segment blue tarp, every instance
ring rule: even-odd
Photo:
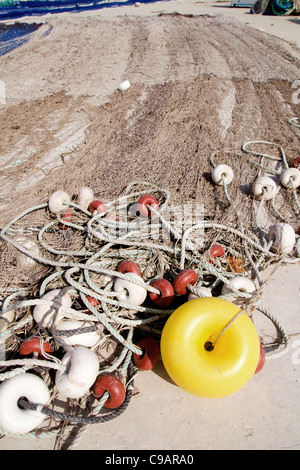
[[[107,2],[109,1],[100,2],[88,0],[79,0],[78,2],[74,2],[74,0],[40,0],[34,1],[0,0],[0,20],[4,20],[18,18],[26,16],[34,16],[43,15],[51,13],[70,12],[78,12],[86,10],[93,10],[114,7],[128,5],[133,5],[138,1],[136,0],[128,0],[124,2],[118,1]],[[142,3],[154,3],[158,0],[139,0]]]
[[[287,15],[294,11],[294,0],[256,0],[252,7],[250,12],[254,14],[277,15]]]

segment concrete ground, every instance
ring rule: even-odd
[[[260,373],[254,376],[246,386],[235,394],[223,399],[201,399],[188,394],[176,386],[168,377],[161,361],[153,370],[139,373],[135,380],[136,394],[132,399],[126,411],[116,419],[103,424],[96,424],[90,427],[78,443],[76,450],[104,450],[107,456],[111,456],[114,450],[249,450],[300,450],[299,401],[300,356],[299,278],[300,270],[299,263],[279,267],[268,279],[260,303],[278,320],[289,337],[290,343],[288,350],[280,357],[268,360]],[[155,15],[161,12],[174,12],[192,14],[229,15],[248,25],[279,37],[300,47],[299,21],[298,17],[274,17],[249,15],[249,8],[231,8],[229,4],[185,1],[174,1],[104,9],[90,14],[106,17],[117,15]],[[0,440],[0,450],[51,450],[54,446],[55,438],[44,438],[20,439],[13,436],[6,436]],[[261,336],[271,339],[275,334],[275,329],[271,322],[258,311],[254,315],[254,320]]]

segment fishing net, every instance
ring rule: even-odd
[[[22,24],[19,23],[11,25],[6,25],[4,24],[0,25],[0,56],[4,55],[21,46],[29,41],[32,37],[34,33],[39,27],[41,25],[33,24]],[[0,1],[0,11],[3,4]]]
[[[166,320],[178,306],[188,301],[188,295],[204,296],[199,287],[208,288],[212,296],[224,298],[239,305],[252,319],[254,310],[262,312],[275,324],[280,336],[265,357],[273,358],[286,353],[288,346],[288,338],[276,318],[259,303],[265,281],[263,275],[267,266],[299,262],[300,252],[299,225],[299,203],[295,177],[285,186],[281,184],[281,174],[291,169],[281,145],[268,142],[257,141],[244,144],[240,153],[230,152],[215,152],[209,157],[212,171],[220,165],[225,165],[233,170],[233,180],[227,183],[223,172],[219,184],[213,182],[211,175],[206,175],[206,179],[213,190],[215,200],[198,205],[193,201],[185,205],[172,205],[172,198],[169,192],[148,182],[132,182],[115,200],[104,201],[105,211],[100,213],[78,204],[78,193],[66,199],[58,215],[51,212],[48,201],[25,210],[2,229],[0,252],[1,262],[0,285],[0,299],[2,304],[0,341],[2,345],[3,358],[1,362],[0,381],[8,379],[29,370],[42,377],[51,392],[51,402],[38,409],[45,417],[42,425],[26,434],[30,437],[57,435],[57,446],[61,448],[69,442],[74,448],[90,425],[116,418],[126,409],[134,391],[133,380],[139,369],[133,359],[144,354],[138,342],[146,337],[158,344]],[[96,353],[99,363],[99,374],[109,373],[118,377],[124,385],[127,397],[118,409],[105,413],[108,391],[98,399],[91,389],[78,399],[65,398],[63,410],[61,396],[56,387],[55,373],[67,371],[62,357],[76,345],[76,336],[93,331],[97,336],[97,342],[90,348]],[[186,295],[176,295],[168,307],[161,307],[151,301],[151,295],[160,296],[161,292],[150,283],[155,279],[167,279],[171,285],[182,270],[191,270],[197,274],[197,282],[188,285]],[[59,299],[45,301],[42,296],[56,289],[71,296],[72,304],[64,309],[64,318],[80,321],[80,326],[70,331],[62,330],[55,319],[62,305]],[[33,336],[52,344],[52,352],[40,357],[34,356],[28,359],[20,355],[20,346]],[[288,252],[276,246],[277,240],[269,236],[269,227],[278,223],[293,230],[294,240]],[[123,298],[114,287],[117,279],[128,282],[138,290],[146,291],[144,301],[138,305],[132,302],[125,288]],[[277,187],[271,200],[267,196],[268,190],[265,186],[259,199],[253,196],[253,184],[260,176],[269,176]],[[33,313],[35,308],[47,302],[52,321],[43,324],[36,321]],[[141,277],[118,271],[120,262],[131,260],[140,267]],[[252,281],[253,290],[238,289],[233,282],[238,277]],[[147,215],[141,213],[139,200],[149,195],[157,202],[157,206],[147,201]],[[22,407],[36,410],[38,405],[22,401]],[[212,250],[221,246],[221,252],[214,256]],[[75,338],[75,344],[68,343],[68,337]],[[4,316],[13,311],[13,320]]]

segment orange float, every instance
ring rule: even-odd
[[[229,266],[228,270],[230,271],[231,270],[237,273],[241,273],[244,272],[244,268],[243,261],[240,257],[233,256],[229,256],[228,259]]]

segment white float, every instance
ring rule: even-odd
[[[252,188],[252,192],[255,198],[256,199],[260,200],[264,197],[265,200],[269,200],[275,197],[277,193],[277,186],[275,181],[271,178],[267,176],[263,176],[258,178],[253,182]]]
[[[234,277],[229,279],[229,280],[232,285],[236,290],[237,291],[244,293],[248,293],[250,294],[254,293],[256,289],[255,285],[253,281],[243,276],[236,276]],[[227,284],[224,284],[222,288],[221,294],[224,295],[228,295],[232,294],[229,296],[229,300],[234,300],[237,296],[238,298],[238,293],[233,291]]]
[[[49,196],[48,206],[51,213],[55,214],[59,214],[64,208],[64,204],[70,202],[71,200],[71,196],[70,198],[69,194],[62,190],[59,190],[53,193],[52,193],[50,197]]]
[[[119,92],[120,91],[124,91],[128,89],[128,87],[129,89],[131,85],[129,81],[128,80],[124,80],[126,81],[121,82],[118,87]]]
[[[114,291],[118,293],[116,296],[119,302],[123,302],[137,306],[142,304],[145,300],[147,296],[147,290],[143,287],[136,284],[125,279],[118,278],[114,281],[114,285],[113,287]],[[130,273],[130,277],[136,277],[140,282],[141,278],[137,273]]]
[[[56,313],[54,306],[51,311],[51,302],[49,302],[49,305],[42,303],[35,306],[33,311],[33,315],[34,319],[38,324],[42,323],[42,326],[46,328],[52,326],[54,320],[54,326],[64,317],[64,307],[70,308],[72,304],[72,299],[68,292],[62,293],[62,289],[55,289],[48,292],[40,298],[43,300],[51,301],[55,300],[61,304]]]
[[[24,434],[30,432],[44,421],[46,415],[40,412],[33,410],[23,409],[17,404],[20,398],[25,397],[29,402],[45,405],[50,398],[50,393],[48,388],[44,381],[39,377],[30,373],[25,373],[5,380],[0,386],[0,426],[5,432],[16,434]]]
[[[293,187],[296,188],[300,186],[300,170],[296,168],[289,168],[282,172],[280,176],[280,180],[282,185],[287,188],[291,187],[290,181],[292,181]]]
[[[61,363],[66,366],[65,371],[59,371],[56,373],[55,384],[59,393],[66,398],[79,398],[86,394],[95,381],[99,371],[99,361],[97,355],[93,350],[80,346],[76,346],[67,352],[62,359]]]
[[[295,232],[292,226],[286,223],[276,223],[270,227],[268,233],[267,238],[269,242],[273,241],[272,245],[270,249],[275,253],[288,254],[292,252],[294,248],[296,241],[296,237]]]
[[[220,165],[215,166],[211,174],[213,182],[218,185],[222,185],[223,183],[223,178],[226,185],[228,185],[232,182],[234,175],[233,170],[229,166],[224,164],[220,164]]]
[[[78,197],[77,204],[83,208],[87,210],[89,206],[89,205],[94,199],[94,195],[93,190],[88,187],[82,187],[79,192]]]
[[[200,297],[212,297],[212,290],[209,288],[203,286],[199,286],[195,288],[196,292],[200,295],[195,294],[191,292],[190,293],[188,296],[188,301],[199,298]]]
[[[84,329],[89,327],[94,324],[91,322],[86,322],[75,320],[62,320],[56,325],[56,329],[60,331],[64,331],[66,332],[72,330],[79,330],[78,332],[70,336],[66,336],[62,335],[62,339],[67,345],[75,346],[93,347],[99,342],[100,336],[97,330],[86,332],[80,333],[80,329]]]

